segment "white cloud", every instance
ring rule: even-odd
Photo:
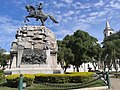
[[[80,18],[76,16],[76,18],[68,17],[67,18],[62,20],[62,24],[59,24],[55,30],[55,33],[57,37],[57,39],[62,40],[68,33],[69,35],[74,34],[72,33],[79,29],[80,30],[84,30],[84,31],[88,29],[90,25],[87,24],[77,20],[81,20],[77,18]],[[65,26],[62,25],[63,23],[64,25]]]
[[[111,5],[110,6],[115,9],[120,9],[120,2],[110,2]]]
[[[62,22],[68,22],[68,20],[67,19],[63,19]]]
[[[93,7],[92,3],[86,3],[76,2],[72,4],[73,7],[78,10],[83,9],[88,9],[92,7]]]
[[[94,4],[95,7],[103,6],[104,4],[103,0],[98,1],[100,2]]]
[[[51,2],[54,4],[54,7],[61,8],[61,7],[65,7],[65,4],[63,3],[59,3],[55,1]]]
[[[62,15],[58,15],[57,18],[58,22],[61,22],[62,18],[63,19]]]
[[[87,17],[85,21],[88,23],[90,23],[94,22],[94,21],[96,18],[96,16],[90,16],[92,17]]]
[[[61,0],[67,3],[72,3],[74,1],[72,0]]]
[[[12,18],[5,16],[0,16],[0,29],[3,31],[8,32],[6,33],[14,32],[16,28],[17,29],[19,26],[20,24],[21,26],[21,22],[20,21],[14,20]]]
[[[90,1],[84,3],[79,0],[75,1],[75,0],[56,0],[48,0],[51,2],[47,3],[46,2],[48,1],[42,0],[40,1],[44,1],[43,8],[44,6],[43,10],[44,10],[50,14],[51,14],[56,18],[59,23],[57,27],[56,24],[51,24],[52,22],[50,20],[45,23],[45,25],[51,28],[52,27],[56,28],[58,30],[54,32],[57,34],[57,38],[61,38],[65,36],[67,34],[71,34],[75,31],[72,30],[82,29],[83,30],[87,30],[90,26],[94,28],[94,24],[95,25],[99,23],[104,23],[107,17],[108,18],[112,19],[117,18],[120,18],[120,12],[116,11],[116,9],[120,9],[120,0],[97,0],[97,2],[91,2],[91,0],[87,0],[85,1]],[[5,31],[4,34],[7,30],[7,33],[15,32],[18,27],[19,23],[19,21],[11,19],[10,17],[9,19],[2,17],[4,18],[0,18],[0,26],[2,31]],[[25,0],[25,3],[24,1],[20,2],[18,2],[19,6],[23,7],[24,9],[23,5],[27,4],[28,4],[28,0]],[[38,0],[34,0],[29,2],[34,2],[34,5],[38,4]],[[35,23],[37,23],[34,21],[29,22],[33,25]],[[117,19],[113,20],[115,21]],[[15,21],[16,23],[16,24],[14,23]],[[36,22],[38,23],[40,23],[40,22]],[[21,3],[22,5],[20,5]],[[5,27],[6,25],[6,29]],[[0,37],[1,39],[1,35]]]
[[[98,17],[101,17],[106,15],[109,11],[100,11],[98,15]]]
[[[71,32],[72,31],[68,30],[62,29],[64,30],[60,30],[54,33],[57,35],[61,35],[64,36],[68,34],[71,34]]]
[[[89,14],[91,16],[95,16],[99,14],[99,12],[93,12]]]
[[[11,48],[10,47],[10,45],[12,41],[13,41],[15,37],[14,36],[16,35],[14,35],[19,27],[20,24],[21,26],[21,22],[13,19],[9,17],[5,16],[0,16],[0,35],[1,33],[0,38],[0,46],[7,47]]]
[[[56,29],[55,34],[58,40],[62,40],[67,34],[72,34],[74,31],[71,29],[66,29],[66,28],[62,26],[60,26],[56,27],[60,29]]]
[[[105,16],[109,11],[110,10],[105,10],[97,12],[92,12],[88,15],[92,16],[96,16],[97,18]]]
[[[58,14],[59,14],[62,12],[60,11],[55,12]]]
[[[73,12],[75,11],[70,11],[72,10],[69,11],[62,16],[69,16],[75,13]]]
[[[82,18],[84,18],[88,16],[84,14],[79,16]]]
[[[85,9],[93,7],[92,6],[92,4],[88,3],[86,4],[81,4],[79,8],[81,9]]]
[[[105,5],[106,8],[115,9],[120,9],[120,0],[111,0],[110,2],[109,0],[109,4],[108,2],[106,6]]]
[[[80,10],[76,10],[75,12],[76,16],[78,14],[80,14]]]
[[[82,23],[77,23],[75,27],[74,26],[73,30],[84,30],[85,31],[91,26],[87,24],[80,22]]]

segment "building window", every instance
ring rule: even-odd
[[[110,36],[112,33],[113,32],[110,32]]]

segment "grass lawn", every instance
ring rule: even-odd
[[[80,87],[78,83],[52,84],[52,85],[51,84],[45,85],[44,84],[33,84],[32,86],[28,87],[25,90],[68,90],[69,89],[61,88],[61,87],[57,87],[57,86],[64,86],[64,87],[67,87],[67,86],[72,86],[72,87],[76,85]],[[97,81],[93,82],[85,86],[85,87],[99,87],[99,86],[105,86],[105,83],[101,79],[97,80]],[[17,88],[11,88],[11,87],[7,87],[7,86],[0,86],[0,90],[17,90]],[[49,85],[51,85],[49,86]],[[52,85],[53,85],[53,86]]]
[[[0,90],[19,90],[17,88],[13,88],[7,87],[1,87],[0,85]]]
[[[68,90],[68,89],[57,87],[49,86],[38,84],[33,84],[33,85],[29,87],[28,86],[26,90],[54,90],[52,89],[57,90]],[[88,85],[85,87],[94,87],[105,86],[105,83],[101,80],[100,79],[96,81],[95,82]],[[70,83],[66,84],[60,84],[63,86],[69,86],[67,85],[71,86],[69,85],[73,86],[77,84],[74,83]],[[54,85],[58,85],[58,86],[60,85],[56,84]]]

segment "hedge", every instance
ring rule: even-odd
[[[6,77],[7,85],[7,86],[14,87],[18,87],[19,79],[20,75],[18,74],[12,74],[14,75],[10,75]],[[32,85],[33,82],[35,78],[35,76],[30,74],[23,74],[23,82],[26,82],[27,87],[28,86]]]
[[[91,80],[92,78],[93,73],[91,72],[84,72],[80,73],[72,73],[68,74],[70,73],[66,74],[36,74],[35,77],[35,82],[39,82],[52,83],[81,83],[86,82]]]
[[[2,70],[0,70],[0,83],[4,81],[4,79],[5,75],[4,75]]]
[[[93,73],[91,72],[79,72],[75,73],[77,72],[73,73],[75,72],[71,73],[67,72],[66,74],[37,74],[33,75],[29,74],[25,74],[23,75],[24,79],[23,77],[23,82],[26,82],[27,86],[28,86],[32,85],[33,81],[39,83],[41,82],[46,83],[82,83],[90,81],[92,78]],[[6,77],[7,85],[11,87],[18,87],[19,79],[20,75],[18,74],[12,74],[14,75],[10,75]]]

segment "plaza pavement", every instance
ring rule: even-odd
[[[110,78],[111,84],[111,89],[109,90],[120,90],[120,78]]]

